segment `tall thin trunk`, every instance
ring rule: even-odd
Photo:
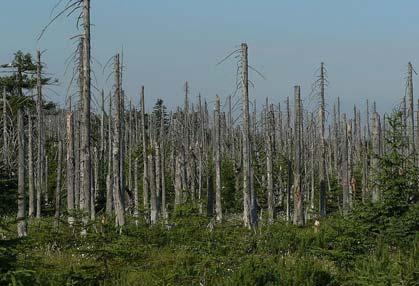
[[[83,218],[84,224],[86,224],[89,216],[90,208],[91,178],[91,161],[90,138],[91,133],[90,122],[91,79],[90,56],[91,49],[90,44],[90,0],[83,0],[83,8],[82,12],[83,22],[83,55],[82,59],[83,67],[83,92],[81,100],[82,109],[80,119],[80,205],[82,210],[85,214]],[[85,228],[82,232],[85,233]]]
[[[109,104],[108,127],[108,167],[106,179],[106,186],[107,190],[106,195],[106,213],[108,216],[112,215],[113,207],[113,177],[112,173],[113,169],[113,163],[112,159],[113,155],[113,147],[112,124],[112,98],[110,93],[109,100]]]
[[[60,197],[61,189],[62,168],[62,148],[63,150],[62,143],[62,142],[59,138],[58,147],[57,170],[57,175],[55,195],[55,215],[54,213],[55,221],[55,225],[58,226],[59,219],[60,213],[61,195]]]
[[[134,208],[133,215],[135,219],[135,224],[138,225],[139,209],[139,205],[138,186],[138,159],[136,159],[134,163]]]
[[[33,152],[33,131],[32,120],[32,116],[30,112],[28,112],[28,171],[28,175],[29,183],[28,181],[29,193],[29,214],[28,212],[29,217],[34,217],[35,213],[34,180],[34,173]]]
[[[120,68],[119,53],[115,57],[115,80],[116,82],[115,99],[114,131],[113,158],[112,157],[113,165],[113,183],[114,199],[116,218],[116,226],[123,227],[125,223],[124,210],[123,200],[122,196],[121,175],[121,166],[120,168],[121,160],[121,136],[122,138],[121,129],[121,98],[120,75]]]
[[[325,134],[325,82],[324,63],[321,63],[320,78],[320,129],[320,150],[321,154],[320,169],[320,186],[319,201],[320,215],[325,217],[326,213],[326,157]]]
[[[3,103],[2,107],[3,119],[3,128],[2,132],[3,146],[3,151],[2,156],[3,154],[3,160],[4,166],[8,166],[8,141],[7,122],[7,105],[6,86],[4,86],[3,89],[2,99]]]
[[[73,114],[71,108],[71,96],[69,99],[66,122],[67,151],[66,155],[67,171],[67,204],[68,222],[71,226],[74,221],[73,215],[74,207],[74,178],[75,180],[74,173],[74,141],[73,134],[74,130],[73,121]]]
[[[270,110],[267,112],[265,136],[266,144],[266,159],[267,173],[266,171],[267,177],[267,190],[268,212],[268,223],[272,223],[274,219],[274,208],[273,185],[273,142],[275,134],[274,127],[274,115],[273,106],[268,107],[268,99],[267,101],[266,108]]]
[[[36,67],[37,81],[37,99],[36,103],[37,115],[37,130],[38,134],[37,139],[37,174],[36,207],[36,217],[39,218],[41,217],[41,199],[43,183],[42,177],[43,165],[43,140],[44,136],[43,123],[42,100],[42,95],[41,72],[42,67],[41,62],[41,54],[39,50],[37,52],[37,63]]]
[[[22,110],[19,107],[18,112],[18,172],[18,201],[17,224],[17,231],[18,237],[23,237],[27,236],[27,229],[25,209],[25,149],[24,126],[24,119]]]
[[[220,122],[220,99],[218,95],[216,96],[215,113],[214,119],[215,137],[214,147],[215,155],[214,161],[215,163],[215,175],[216,191],[215,202],[216,218],[217,222],[221,222],[223,218],[222,212],[221,197],[221,145],[220,141],[221,132],[220,127],[221,129]]]
[[[248,83],[248,49],[247,44],[243,43],[241,45],[241,77],[242,97],[243,119],[242,135],[243,139],[243,201],[244,205],[243,216],[244,226],[249,227],[255,228],[257,225],[257,218],[252,217],[252,205],[251,188],[252,190],[251,181],[251,177],[252,162],[250,138],[249,104]]]
[[[145,123],[145,105],[144,90],[144,86],[142,86],[141,93],[141,125],[142,141],[142,145],[143,167],[143,204],[144,210],[146,214],[145,217],[148,218],[147,214],[149,210],[149,182],[148,173],[147,150],[147,134],[145,128],[146,124]]]
[[[407,85],[408,107],[408,123],[409,131],[408,129],[409,135],[409,154],[413,155],[415,157],[415,133],[414,112],[414,105],[413,84],[413,67],[411,63],[409,61],[408,66],[408,81]]]
[[[302,111],[300,90],[300,86],[294,86],[295,102],[295,139],[295,155],[294,162],[295,160],[294,183],[294,210],[293,223],[300,226],[304,224],[304,218],[303,195],[303,191],[302,187],[303,181],[302,172],[303,168],[302,161],[303,156],[302,145]]]

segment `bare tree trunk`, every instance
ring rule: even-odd
[[[157,196],[155,182],[155,171],[153,151],[148,154],[148,169],[149,167],[148,174],[149,178],[150,198],[150,223],[154,225],[157,221]],[[151,140],[150,146],[153,146],[153,139],[150,138]]]
[[[295,100],[295,158],[294,187],[294,210],[293,223],[300,226],[304,225],[304,216],[303,197],[302,182],[303,184],[302,171],[302,160],[303,156],[302,151],[302,111],[300,90],[300,86],[294,86]]]
[[[135,219],[135,223],[138,227],[139,208],[139,204],[138,187],[138,159],[136,159],[134,163],[134,208],[133,215]]]
[[[35,213],[34,180],[34,174],[33,153],[33,133],[32,120],[32,116],[30,112],[28,112],[28,171],[28,175],[29,183],[28,181],[29,193],[29,212],[28,214],[30,218],[34,217]]]
[[[265,137],[266,141],[266,150],[267,182],[267,190],[268,212],[268,223],[272,223],[274,219],[274,208],[273,185],[273,141],[275,136],[274,127],[274,113],[273,106],[268,107],[268,99],[267,101],[266,107],[271,109],[267,112]]]
[[[98,151],[96,147],[94,147],[93,150],[93,163],[91,166],[91,176],[92,184],[90,200],[90,218],[91,220],[95,220],[96,214],[96,198],[99,191],[99,156]]]
[[[59,139],[58,145],[58,149],[57,168],[57,178],[56,182],[55,199],[55,215],[54,213],[55,221],[55,226],[58,227],[59,223],[60,211],[61,197],[60,195],[61,191],[61,187],[62,167],[62,149],[63,149],[62,145],[62,141]]]
[[[144,90],[144,86],[142,86],[141,93],[141,123],[142,141],[142,145],[143,167],[143,203],[145,214],[146,219],[148,222],[149,200],[149,180],[148,175],[147,150],[147,146],[148,146],[145,127],[145,105]]]
[[[374,112],[373,115],[373,120],[372,141],[372,150],[373,148],[372,157],[372,171],[376,173],[378,169],[379,162],[378,157],[380,154],[380,120],[378,112]],[[379,189],[375,185],[377,184],[373,184],[372,193],[372,201],[373,203],[378,202],[379,198]]]
[[[346,117],[346,114],[343,114],[343,125],[344,123],[342,146],[342,176],[341,174],[342,182],[342,187],[343,191],[342,202],[343,214],[346,215],[349,213],[349,206],[350,186],[349,177],[348,154],[348,125]]]
[[[3,103],[2,108],[3,106],[2,114],[3,112],[3,128],[2,132],[3,140],[3,150],[2,156],[3,154],[3,160],[4,166],[8,166],[8,141],[7,122],[7,101],[6,90],[6,86],[4,86],[3,89],[3,98],[2,96]]]
[[[326,157],[325,134],[325,80],[324,63],[321,63],[320,86],[320,98],[321,96],[320,105],[320,147],[321,156],[320,169],[320,194],[319,192],[320,213],[321,217],[326,215]]]
[[[113,147],[112,124],[112,98],[110,93],[109,100],[109,104],[108,127],[108,167],[106,179],[106,186],[107,190],[106,197],[106,213],[109,217],[110,216],[112,215],[113,207],[113,177],[112,173],[113,169],[113,159],[112,161],[113,153]]]
[[[214,145],[215,157],[214,159],[215,163],[215,172],[216,194],[215,199],[216,221],[221,222],[223,218],[222,212],[221,197],[221,151],[220,134],[221,136],[220,127],[220,99],[218,95],[216,97],[215,115],[214,117],[215,139]]]
[[[36,208],[36,217],[39,218],[41,217],[41,198],[43,183],[42,177],[43,165],[43,141],[44,135],[43,124],[42,101],[42,94],[41,71],[42,67],[41,62],[41,54],[39,50],[37,52],[37,63],[36,67],[37,81],[37,100],[36,104],[37,114],[37,133],[38,131],[37,144],[38,149],[37,152],[37,173]]]
[[[182,201],[182,189],[181,174],[182,170],[181,165],[181,156],[178,154],[176,154],[175,161],[175,183],[174,187],[175,191],[175,207],[177,207],[181,205]]]
[[[161,106],[160,115],[161,113],[160,124],[160,130],[161,134],[160,141],[161,148],[160,149],[161,174],[161,210],[163,219],[165,220],[168,218],[167,211],[166,193],[165,182],[165,129],[165,119],[163,106]]]
[[[120,68],[119,53],[115,57],[115,79],[116,83],[115,100],[114,130],[113,158],[113,183],[114,199],[116,218],[116,225],[121,229],[125,224],[123,200],[121,192],[122,192],[121,179],[121,166],[120,168],[121,160],[121,136],[122,138],[121,129],[121,98],[120,75]]]
[[[251,181],[251,170],[252,166],[251,155],[250,133],[249,106],[248,83],[248,49],[247,44],[243,43],[241,45],[241,77],[242,97],[243,119],[243,127],[242,131],[243,141],[243,201],[244,205],[243,216],[244,225],[249,228],[251,227],[254,228],[257,226],[257,221],[252,220],[251,209],[252,205],[251,188],[252,190]]]
[[[408,129],[409,135],[409,154],[413,155],[416,160],[415,151],[415,132],[414,115],[414,111],[413,80],[413,68],[411,63],[409,61],[408,66],[408,81],[407,85],[408,107],[408,120],[409,120],[408,124],[409,130]]]
[[[24,119],[22,110],[19,107],[18,112],[18,172],[18,201],[17,224],[17,231],[18,237],[23,237],[27,236],[27,229],[25,209],[25,149],[24,126]]]
[[[48,199],[49,191],[48,182],[49,172],[48,165],[49,161],[48,160],[48,156],[45,156],[45,160],[44,179],[44,196],[45,204],[49,204]]]
[[[83,0],[83,13],[82,11],[83,19],[83,55],[82,59],[83,67],[83,92],[81,100],[82,106],[80,121],[80,203],[81,209],[84,213],[83,222],[86,226],[89,215],[90,209],[91,177],[91,161],[90,138],[91,133],[90,126],[90,105],[91,93],[90,89],[91,85],[90,51],[91,53],[90,44],[90,0]],[[87,229],[83,229],[83,233],[84,235]]]
[[[74,173],[74,140],[73,135],[74,131],[73,120],[73,114],[71,108],[71,97],[69,98],[68,109],[66,119],[67,152],[66,156],[67,170],[67,204],[68,222],[71,226],[74,222],[73,214],[74,210],[74,178],[75,180]]]

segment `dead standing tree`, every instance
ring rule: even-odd
[[[83,80],[82,85],[83,87],[81,101],[80,126],[80,202],[81,210],[84,212],[83,221],[86,225],[89,217],[91,198],[90,191],[91,193],[91,153],[90,142],[91,132],[90,111],[91,89],[91,69],[90,64],[91,60],[90,29],[90,0],[83,0],[82,14],[83,22],[83,34],[82,38],[83,48],[82,54]]]
[[[252,184],[253,180],[251,177],[252,175],[252,161],[250,135],[249,105],[249,99],[248,86],[249,82],[248,77],[248,48],[246,43],[241,43],[241,77],[242,99],[242,107],[243,125],[242,129],[243,147],[242,151],[243,153],[243,201],[244,207],[243,216],[244,226],[255,229],[257,227],[258,219],[256,211],[256,198],[252,196],[251,191],[253,188]]]
[[[302,141],[302,135],[303,117],[300,90],[300,86],[294,86],[295,106],[295,122],[294,120],[295,128],[295,146],[294,161],[295,165],[294,176],[294,183],[293,187],[294,191],[294,210],[293,223],[300,226],[304,225],[303,186],[303,167],[302,160],[303,156]]]
[[[17,117],[18,121],[18,129],[17,127],[18,133],[18,201],[17,224],[17,231],[18,237],[23,237],[27,236],[27,231],[25,203],[25,149],[24,126],[24,117],[21,108],[19,108]]]
[[[120,166],[121,162],[121,136],[122,138],[121,129],[121,122],[123,114],[121,103],[121,92],[122,94],[120,79],[120,66],[119,53],[115,57],[115,91],[114,104],[115,108],[114,121],[114,133],[113,152],[113,156],[112,160],[113,164],[113,191],[114,203],[116,218],[116,224],[121,230],[125,223],[124,210],[124,205],[122,193],[123,188],[121,178]]]
[[[214,145],[215,159],[214,157],[215,167],[216,195],[215,200],[216,218],[217,222],[221,222],[223,218],[222,214],[221,197],[221,148],[220,127],[221,129],[220,122],[220,99],[218,95],[216,97],[215,111],[214,122],[215,136]]]

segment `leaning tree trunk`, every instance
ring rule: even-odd
[[[414,113],[414,108],[413,87],[413,68],[411,63],[409,61],[408,66],[408,81],[407,85],[408,107],[408,123],[409,131],[408,129],[409,135],[408,134],[409,142],[409,154],[414,156],[415,160],[416,159],[415,152],[415,144]]]
[[[215,139],[214,145],[215,156],[214,160],[215,164],[215,178],[216,188],[215,199],[216,221],[221,222],[223,218],[222,212],[221,199],[221,159],[220,128],[220,99],[218,95],[216,97],[215,115],[214,117]]]
[[[320,169],[320,186],[319,201],[320,215],[325,217],[326,213],[326,157],[325,134],[325,82],[324,63],[321,63],[320,78],[320,98],[321,96],[320,105],[320,129],[321,127],[320,134],[321,138],[320,139],[320,150],[321,154]]]
[[[24,126],[24,119],[22,110],[19,107],[18,112],[18,172],[18,201],[17,224],[17,231],[18,237],[23,237],[27,236],[27,228],[25,210],[25,149]]]

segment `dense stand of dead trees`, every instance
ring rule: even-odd
[[[2,168],[16,169],[18,177],[18,236],[26,236],[26,216],[40,218],[43,214],[43,208],[49,204],[54,206],[56,225],[64,215],[71,227],[80,217],[84,235],[88,230],[88,221],[96,219],[97,214],[115,218],[115,225],[121,230],[127,222],[127,217],[132,216],[136,224],[143,223],[147,224],[166,223],[169,217],[186,205],[195,206],[202,215],[206,204],[206,215],[218,222],[229,219],[234,214],[225,209],[227,192],[233,192],[235,199],[241,201],[243,225],[255,230],[261,222],[271,223],[280,218],[298,225],[304,225],[308,219],[325,216],[332,206],[346,216],[356,204],[368,201],[377,202],[380,198],[380,190],[376,187],[374,174],[378,167],[378,156],[385,152],[386,117],[378,113],[374,102],[372,110],[367,100],[365,115],[355,106],[353,116],[342,113],[339,98],[333,106],[332,118],[326,118],[326,97],[327,77],[324,63],[320,64],[319,75],[313,86],[319,103],[313,112],[304,107],[300,85],[294,86],[294,99],[285,98],[286,111],[281,110],[282,98],[277,106],[267,101],[258,114],[255,101],[252,113],[249,91],[248,47],[245,43],[240,46],[237,89],[241,91],[241,100],[236,96],[229,96],[223,107],[219,96],[215,96],[215,108],[211,121],[207,101],[203,103],[200,94],[196,104],[192,103],[189,84],[185,83],[184,105],[169,114],[160,100],[152,111],[147,112],[145,88],[140,89],[140,108],[127,102],[122,83],[122,66],[119,54],[114,57],[114,87],[108,99],[109,109],[105,111],[106,100],[102,90],[100,113],[91,113],[90,44],[90,1],[82,0],[83,33],[80,40],[78,64],[79,89],[77,102],[68,97],[66,111],[46,116],[43,104],[41,77],[41,52],[36,53],[36,112],[18,109],[15,126],[7,103],[6,89],[2,93]],[[407,91],[402,104],[407,151],[415,157],[419,149],[418,112],[415,119],[413,84],[413,66],[408,63]],[[48,179],[52,172],[48,168],[49,156],[57,163],[55,192],[49,192]],[[227,189],[223,174],[225,166],[233,167],[234,188]],[[336,181],[341,194],[332,197],[330,192],[332,180]],[[57,143],[52,148],[55,152],[47,152],[46,139]],[[17,152],[11,152],[11,138],[17,138]],[[354,178],[357,169],[362,173],[361,179]],[[28,188],[28,207],[25,201]],[[294,112],[289,102],[294,102]],[[239,112],[234,108],[241,105]]]

